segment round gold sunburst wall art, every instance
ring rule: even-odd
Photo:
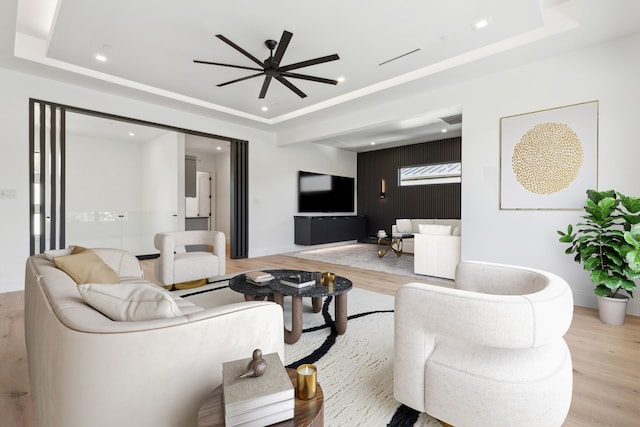
[[[513,149],[512,162],[512,168],[518,183],[531,193],[540,194],[553,194],[565,189],[576,179],[583,164],[584,154],[580,138],[567,124],[559,123],[541,123],[528,130],[520,139]]]

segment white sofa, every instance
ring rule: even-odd
[[[394,347],[394,396],[399,402],[457,427],[476,426],[561,426],[567,415],[572,397],[572,367],[570,351],[563,337],[571,324],[573,313],[572,291],[566,281],[551,273],[523,267],[465,261],[458,265],[454,289],[418,283],[410,283],[399,288],[395,298]]]
[[[403,233],[418,234],[420,231],[420,224],[450,225],[453,233],[460,234],[461,226],[461,220],[455,219],[396,219],[396,223],[392,225],[392,234]],[[403,252],[410,253],[414,253],[414,238],[403,238]]]
[[[272,302],[245,302],[208,309],[202,308],[144,280],[140,265],[135,257],[118,249],[94,249],[94,253],[116,273],[122,285],[101,285],[123,288],[128,286],[153,287],[168,294],[179,309],[173,317],[136,321],[114,321],[86,303],[78,291],[94,285],[79,287],[73,279],[43,254],[30,257],[26,262],[25,293],[25,331],[31,387],[37,425],[51,427],[107,427],[120,426],[157,427],[196,426],[199,407],[208,393],[222,383],[222,362],[249,357],[256,347],[266,353],[277,352],[284,361],[283,313],[281,307]]]
[[[392,227],[392,233],[412,233],[415,237],[403,239],[403,252],[414,253],[414,273],[424,275],[453,279],[455,275],[455,269],[461,258],[461,221],[456,219],[398,219]]]

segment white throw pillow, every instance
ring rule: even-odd
[[[451,235],[451,225],[424,224],[419,224],[419,234],[438,235]]]
[[[397,219],[396,222],[396,229],[398,233],[410,233],[413,231],[412,228],[412,223],[410,219]]]
[[[164,289],[151,283],[122,283],[120,284],[84,284],[77,287],[84,300],[95,309],[115,321],[139,321],[173,317],[181,315],[180,309],[170,293]]]
[[[53,262],[55,257],[62,256],[70,255],[72,253],[74,246],[70,246],[69,248],[65,249],[48,250],[44,252],[45,256],[49,261]]]

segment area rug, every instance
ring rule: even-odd
[[[398,256],[390,250],[382,258],[378,258],[377,245],[364,243],[358,243],[300,251],[286,254],[288,256],[322,262],[330,263],[364,269],[411,277],[423,281],[428,279],[431,282],[452,282],[446,279],[436,278],[428,276],[414,274],[414,255],[410,253],[404,253]]]
[[[321,313],[313,313],[310,299],[303,299],[303,334],[296,344],[285,344],[285,364],[290,368],[305,363],[314,363],[318,369],[318,381],[323,389],[325,425],[340,427],[344,426],[441,427],[440,423],[426,415],[398,403],[393,396],[393,297],[355,288],[348,293],[348,326],[345,334],[337,335],[335,331],[333,297],[325,298]],[[177,291],[181,296],[203,307],[212,307],[244,300],[242,295],[229,289],[226,281],[219,281],[197,289]],[[285,298],[285,325],[290,326],[290,299]]]

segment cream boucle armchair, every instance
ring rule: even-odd
[[[154,240],[155,247],[160,251],[160,256],[155,265],[155,276],[163,285],[167,286],[224,275],[225,273],[226,251],[225,247],[226,243],[224,233],[219,231],[191,230],[189,231],[165,232],[156,234]],[[213,252],[196,251],[187,253],[186,246],[205,245],[213,247]]]
[[[454,289],[412,282],[401,287],[395,296],[394,395],[397,400],[418,411],[427,413],[456,427],[475,426],[561,426],[568,412],[572,394],[572,366],[570,352],[563,338],[571,323],[573,314],[573,299],[571,289],[563,279],[547,272],[521,267],[467,261],[459,264],[456,273]]]

